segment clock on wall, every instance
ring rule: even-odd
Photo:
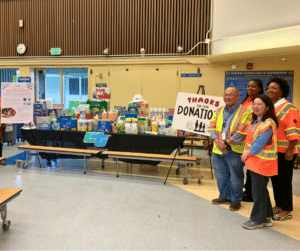
[[[26,45],[23,43],[19,43],[16,47],[17,53],[21,55],[25,54],[25,53],[27,49]]]

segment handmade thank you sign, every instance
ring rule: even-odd
[[[224,102],[222,97],[211,96],[186,93],[179,92],[177,97],[172,126],[174,129],[183,130],[189,132],[206,136],[210,136],[209,129],[209,125],[213,115],[216,109],[224,105]]]

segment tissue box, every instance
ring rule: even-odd
[[[119,115],[122,116],[126,116],[124,115],[128,112],[127,111],[125,106],[114,106],[114,109],[118,111],[119,111]]]
[[[109,88],[104,88],[94,87],[93,90],[93,99],[96,100],[107,100],[111,99],[111,89]]]
[[[76,111],[73,112],[77,113],[77,107],[80,105],[84,104],[88,104],[87,103],[86,101],[69,101],[69,111],[73,110],[71,109],[76,110]],[[63,107],[62,109],[64,109]],[[73,108],[74,106],[74,109]]]
[[[51,130],[51,122],[50,124],[44,123],[38,123],[37,126],[38,124],[38,129],[41,130]]]
[[[38,124],[46,124],[44,123],[48,124],[51,124],[51,118],[49,117],[37,117],[36,119]]]
[[[52,104],[52,108],[55,109],[64,109],[64,104]]]
[[[41,103],[34,103],[33,105],[33,109],[36,110],[41,110],[45,109],[45,104]]]
[[[110,132],[112,128],[111,126],[111,122],[109,121],[103,121],[99,120],[98,123],[98,131],[103,132]]]
[[[61,116],[57,119],[59,119],[60,127],[62,129],[70,129],[71,127],[72,121],[71,116]]]

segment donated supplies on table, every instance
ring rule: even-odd
[[[134,95],[133,99],[129,102],[127,106],[114,106],[114,110],[110,110],[111,89],[106,87],[97,87],[93,89],[93,100],[77,100],[69,101],[69,109],[64,109],[64,104],[54,104],[51,110],[51,100],[39,100],[39,103],[35,103],[33,115],[37,126],[41,130],[92,131],[110,133],[110,132],[117,133],[142,134],[147,133],[174,136],[177,136],[178,131],[172,128],[172,121],[174,112],[174,108],[149,107],[149,103],[139,94]]]

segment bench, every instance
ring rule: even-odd
[[[90,157],[99,153],[100,152],[99,150],[79,149],[72,148],[52,147],[45,146],[31,145],[23,145],[18,147],[20,149],[26,150],[27,152],[30,151],[35,151],[39,153],[39,152],[50,153],[62,154],[71,155],[83,156],[84,158],[84,174],[86,174],[86,157]],[[25,168],[29,167],[28,166],[28,152],[26,155],[26,160],[22,167]]]
[[[119,177],[119,171],[118,160],[121,159],[129,159],[153,161],[163,161],[174,162],[179,164],[179,166],[176,171],[176,174],[179,174],[180,172],[179,168],[184,168],[186,173],[186,175],[184,179],[183,180],[183,184],[188,184],[188,179],[190,176],[188,172],[187,164],[193,164],[197,162],[197,161],[196,157],[179,156],[167,155],[163,154],[145,153],[126,152],[110,151],[105,151],[101,154],[106,155],[116,161],[116,176]],[[200,178],[198,182],[200,185]]]
[[[8,220],[7,219],[7,203],[9,202],[18,196],[19,196],[22,190],[21,189],[9,188],[5,188],[1,190],[0,191],[0,209],[1,219],[3,220],[2,227],[3,230],[8,230],[11,222]]]

